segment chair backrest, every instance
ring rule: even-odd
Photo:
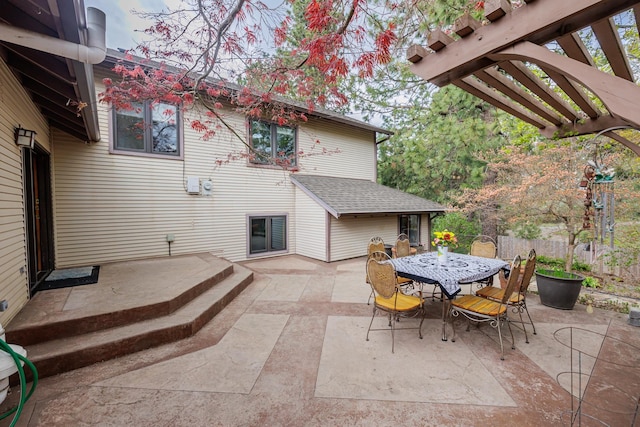
[[[409,237],[403,233],[397,237],[395,247],[396,258],[402,257],[409,256],[411,250]]]
[[[383,239],[379,237],[372,237],[369,242],[368,245],[368,258],[370,258],[374,253],[379,252],[385,252],[385,245]]]
[[[509,300],[514,291],[516,291],[516,288],[519,282],[520,275],[521,259],[519,255],[516,255],[512,261],[510,274],[507,283],[501,302],[502,304],[506,304]]]
[[[536,262],[536,253],[534,249],[531,249],[529,253],[524,267],[524,271],[522,275],[520,287],[520,294],[526,294],[528,288],[535,270]]]
[[[375,292],[384,298],[391,298],[395,293],[397,289],[397,277],[395,269],[392,263],[388,261],[388,255],[384,252],[379,253],[375,253],[367,260],[367,274],[370,283]]]
[[[471,245],[470,250],[470,255],[488,258],[495,258],[497,254],[497,246],[495,242],[491,237],[482,235],[475,238]]]

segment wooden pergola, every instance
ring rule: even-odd
[[[561,137],[590,134],[602,134],[614,139],[640,156],[640,146],[614,131],[625,128],[640,129],[640,88],[635,82],[634,73],[618,32],[614,16],[630,11],[627,16],[633,15],[640,32],[640,0],[525,0],[520,8],[512,8],[508,0],[486,0],[484,9],[485,21],[479,22],[466,15],[459,18],[454,25],[456,40],[440,28],[428,35],[428,46],[413,45],[408,49],[407,56],[413,73],[440,87],[453,84],[497,107],[537,127],[542,135],[549,137]],[[598,68],[581,35],[590,28],[608,62],[608,67]],[[537,72],[532,72],[532,65],[538,68]]]

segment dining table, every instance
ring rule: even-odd
[[[394,266],[398,275],[412,280],[420,287],[424,284],[431,284],[439,287],[442,292],[442,340],[447,342],[446,327],[446,322],[451,301],[461,290],[460,284],[470,283],[491,277],[501,270],[509,271],[511,265],[502,259],[494,258],[487,258],[450,252],[447,255],[447,263],[442,263],[438,260],[437,252],[433,251],[389,260]]]

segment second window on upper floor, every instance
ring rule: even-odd
[[[291,127],[281,126],[274,123],[264,121],[250,120],[250,144],[254,152],[252,153],[251,162],[255,164],[276,164],[280,166],[289,167],[296,166],[297,162],[296,155],[296,129]]]
[[[160,102],[156,103],[145,102],[143,103],[132,103],[133,109],[114,111],[114,140],[113,145],[114,151],[137,153],[143,153],[152,155],[181,156],[181,147],[179,111],[178,107],[174,105]]]

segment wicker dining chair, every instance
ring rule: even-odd
[[[395,268],[389,259],[383,259],[388,256],[384,251],[371,256],[367,261],[367,273],[374,297],[374,302],[372,318],[366,336],[366,340],[369,341],[369,332],[373,331],[390,330],[388,329],[371,329],[375,317],[378,311],[387,312],[389,320],[388,325],[391,331],[392,337],[392,353],[394,353],[395,345],[395,331],[402,329],[418,329],[419,338],[423,339],[421,329],[424,319],[424,301],[420,296],[406,295],[401,292]],[[405,327],[399,328],[395,325],[399,322],[400,317],[416,317],[420,315],[420,323],[418,327]]]
[[[471,245],[469,255],[487,258],[495,258],[497,254],[497,246],[494,240],[490,236],[482,235],[478,235],[473,241]],[[493,285],[493,277],[488,277],[488,278],[478,281],[470,283],[471,286],[470,293],[473,293],[473,285],[475,284],[478,289],[484,287]]]
[[[386,254],[385,250],[385,246],[384,242],[382,238],[377,236],[373,236],[370,240],[368,244],[367,251],[367,260],[371,258],[375,253],[378,258],[380,258],[380,253],[382,252]],[[375,295],[372,289],[367,304],[369,305],[372,297]],[[367,272],[366,277],[366,283],[370,285],[368,274]]]
[[[513,292],[518,284],[520,272],[521,258],[517,254],[512,263],[512,268],[506,288],[502,298],[499,302],[475,295],[465,295],[459,298],[452,299],[450,307],[450,316],[453,333],[452,342],[455,342],[456,333],[454,320],[461,315],[467,318],[467,331],[469,330],[470,322],[483,323],[488,322],[490,325],[498,330],[499,339],[501,350],[501,359],[504,360],[504,348],[501,327],[506,322],[511,336],[512,345],[511,349],[515,349],[515,342],[508,315],[509,304],[508,303],[509,297]]]
[[[395,244],[395,257],[398,258],[408,256],[411,254],[411,249],[410,240],[407,234],[401,233],[397,238]]]
[[[482,235],[478,235],[473,241],[470,248],[470,255],[488,258],[495,258],[497,254],[497,246],[494,240],[490,236]]]
[[[411,249],[410,240],[407,234],[402,233],[396,238],[395,249],[395,258],[405,257],[411,255]],[[405,277],[398,276],[398,283],[400,286],[403,293],[408,294],[412,294],[414,291],[414,284],[413,280]]]
[[[513,312],[518,314],[520,319],[519,323],[520,323],[525,334],[526,343],[529,343],[527,332],[525,324],[531,324],[534,336],[536,333],[535,326],[533,322],[526,303],[527,291],[534,273],[536,265],[536,253],[534,249],[530,250],[516,289],[507,301]],[[507,280],[502,270],[499,275],[499,279],[505,288],[500,288],[491,286],[482,288],[477,291],[475,295],[497,301],[502,300],[506,291]],[[522,315],[525,311],[530,321],[525,323]]]

